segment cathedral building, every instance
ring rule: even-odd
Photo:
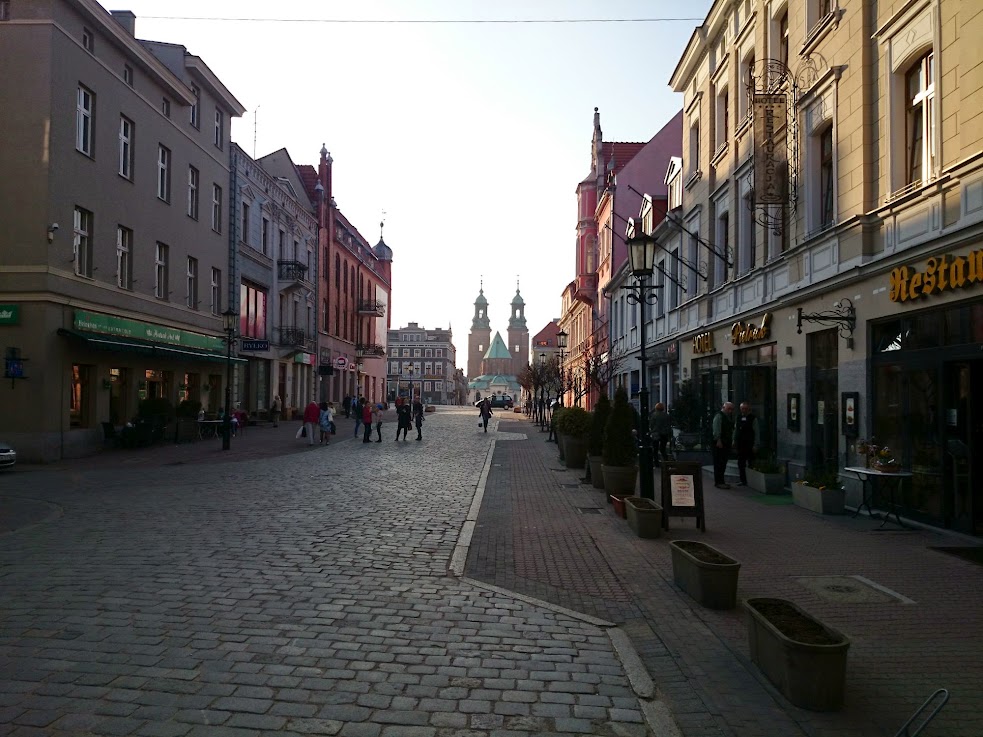
[[[524,313],[525,304],[517,285],[516,293],[511,302],[511,309],[507,332],[507,345],[498,330],[492,337],[491,325],[488,315],[488,302],[481,287],[474,305],[474,314],[468,341],[468,392],[470,401],[493,394],[509,394],[518,404],[520,391],[517,376],[529,361],[529,334]]]

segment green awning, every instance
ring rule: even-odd
[[[228,358],[224,355],[192,348],[130,338],[121,338],[109,335],[59,328],[57,334],[76,340],[82,341],[89,347],[97,350],[134,352],[146,355],[167,358],[183,358],[191,360],[201,360],[217,362],[226,362]],[[246,359],[232,356],[231,360],[235,363],[247,363]]]

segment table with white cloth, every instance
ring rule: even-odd
[[[871,507],[874,481],[878,481],[880,491],[887,491],[889,508],[885,513],[880,529],[889,521],[892,511],[899,526],[905,528],[898,514],[898,510],[902,484],[905,479],[910,479],[913,474],[909,471],[882,471],[877,469],[865,467],[844,467],[842,471],[854,474],[862,483],[862,499],[853,516],[857,516],[865,505],[870,516],[877,518]]]

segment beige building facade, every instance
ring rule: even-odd
[[[661,240],[678,239],[688,261],[699,263],[701,274],[692,274],[664,342],[678,346],[680,381],[691,381],[702,402],[704,430],[723,401],[748,401],[761,420],[766,449],[788,464],[789,481],[822,471],[838,472],[848,484],[848,504],[859,505],[862,489],[843,468],[866,462],[856,451],[858,440],[873,437],[913,476],[902,483],[897,499],[903,516],[975,534],[983,533],[983,463],[968,450],[983,443],[983,122],[978,100],[983,83],[982,8],[956,0],[915,0],[869,4],[860,0],[715,2],[672,73],[671,86],[684,97],[682,193],[656,234]]]
[[[224,395],[225,355],[221,313],[230,306],[229,214],[229,122],[244,109],[201,60],[180,46],[136,40],[132,13],[108,13],[95,0],[52,0],[11,4],[9,16],[0,23],[0,100],[0,124],[6,143],[0,150],[0,216],[4,223],[0,238],[0,337],[8,380],[0,383],[0,433],[26,461],[49,461],[88,453],[102,446],[105,426],[119,427],[136,414],[140,400],[159,397],[175,405],[188,398],[217,411]]]

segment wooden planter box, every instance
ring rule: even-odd
[[[602,456],[592,456],[588,455],[588,462],[590,465],[591,477],[591,481],[593,488],[600,489],[605,489],[602,465]]]
[[[792,490],[793,500],[796,505],[820,514],[844,514],[845,491],[841,489],[821,489],[802,483],[792,483]]]
[[[785,490],[785,473],[763,473],[751,468],[746,468],[746,475],[748,483],[748,487],[760,493],[765,494],[774,495],[783,494]]]
[[[638,537],[645,538],[656,538],[660,536],[662,527],[662,518],[663,510],[661,506],[650,500],[640,497],[630,496],[624,498],[628,524]]]
[[[736,607],[736,596],[740,563],[710,546],[699,541],[679,540],[670,542],[674,582],[691,597],[703,606],[713,609],[728,609]]]
[[[586,438],[581,438],[574,436],[564,436],[564,460],[567,468],[575,468],[580,469],[584,468],[587,461],[588,441]]]
[[[791,703],[802,708],[818,711],[832,711],[840,709],[843,703],[847,654],[850,642],[846,636],[818,620],[790,601],[781,599],[753,598],[745,601],[751,660]]]

